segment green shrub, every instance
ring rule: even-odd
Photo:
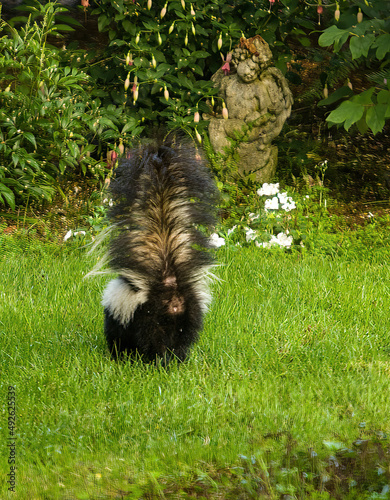
[[[64,50],[48,45],[48,37],[58,35],[66,26],[56,24],[55,16],[67,9],[53,3],[31,7],[36,17],[40,16],[39,24],[31,14],[25,25],[17,30],[0,19],[0,117],[0,203],[6,203],[14,209],[15,202],[24,203],[33,200],[50,200],[55,190],[54,183],[59,174],[80,173],[98,176],[104,174],[106,165],[106,152],[115,148],[115,143],[129,143],[127,132],[131,127],[131,123],[126,123],[124,110],[114,105],[103,108],[99,99],[90,99],[91,79],[86,73],[74,66],[64,64]]]
[[[361,66],[367,70],[368,77],[372,82],[372,86],[358,94],[354,94],[351,84],[347,82],[328,97],[319,102],[319,105],[330,105],[339,101],[343,100],[339,106],[331,112],[327,118],[329,124],[343,125],[347,131],[355,123],[362,134],[370,130],[375,134],[383,130],[385,123],[390,117],[390,20],[388,6],[388,2],[383,0],[374,0],[369,3],[357,1],[345,0],[340,3],[338,17],[334,24],[325,30],[319,38],[319,44],[324,47],[331,46],[341,59],[350,59],[359,62]]]

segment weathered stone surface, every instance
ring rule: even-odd
[[[276,68],[271,66],[272,56],[268,44],[258,35],[250,39],[241,39],[240,47],[235,48],[231,56],[232,68],[228,75],[221,69],[211,78],[219,89],[219,95],[225,103],[228,111],[228,120],[221,117],[211,118],[209,126],[210,141],[215,151],[223,153],[233,145],[231,140],[238,141],[239,169],[243,174],[255,174],[256,180],[260,182],[269,182],[275,173],[277,161],[277,147],[271,144],[272,140],[279,135],[285,121],[290,114],[293,100],[287,82],[280,71]]]

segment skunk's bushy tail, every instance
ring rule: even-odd
[[[159,357],[168,358],[173,354],[184,360],[189,346],[195,341],[202,326],[202,318],[210,300],[208,284],[208,271],[213,262],[211,254],[206,250],[209,246],[208,238],[200,231],[199,227],[209,228],[214,222],[216,190],[213,180],[201,157],[192,144],[179,142],[172,138],[158,144],[151,144],[132,151],[129,158],[120,162],[110,187],[114,204],[109,214],[114,226],[114,233],[109,252],[109,262],[112,271],[119,273],[119,277],[108,284],[103,297],[105,309],[105,333],[111,351],[137,351],[149,359]]]

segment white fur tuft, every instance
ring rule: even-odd
[[[109,282],[103,294],[102,304],[104,307],[109,309],[112,316],[124,326],[132,319],[135,311],[139,306],[147,301],[147,291],[143,290],[136,291],[132,290],[128,284],[122,278],[117,278]]]
[[[210,289],[210,285],[215,277],[210,271],[211,267],[212,268],[216,266],[205,266],[200,269],[198,273],[193,273],[193,281],[195,292],[200,303],[201,310],[204,315],[208,311],[210,303],[212,302],[212,297]]]

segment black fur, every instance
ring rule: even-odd
[[[120,162],[110,187],[114,203],[109,215],[114,225],[114,237],[111,242],[109,257],[111,270],[119,274],[119,278],[109,283],[103,298],[105,317],[105,333],[109,349],[114,357],[124,352],[137,353],[147,360],[152,361],[159,358],[166,363],[172,356],[184,360],[192,344],[197,340],[209,299],[207,273],[214,260],[206,250],[209,246],[208,239],[199,231],[198,226],[209,227],[214,223],[214,208],[216,196],[216,189],[209,172],[193,145],[170,138],[159,144],[152,144],[132,151],[129,158]]]

